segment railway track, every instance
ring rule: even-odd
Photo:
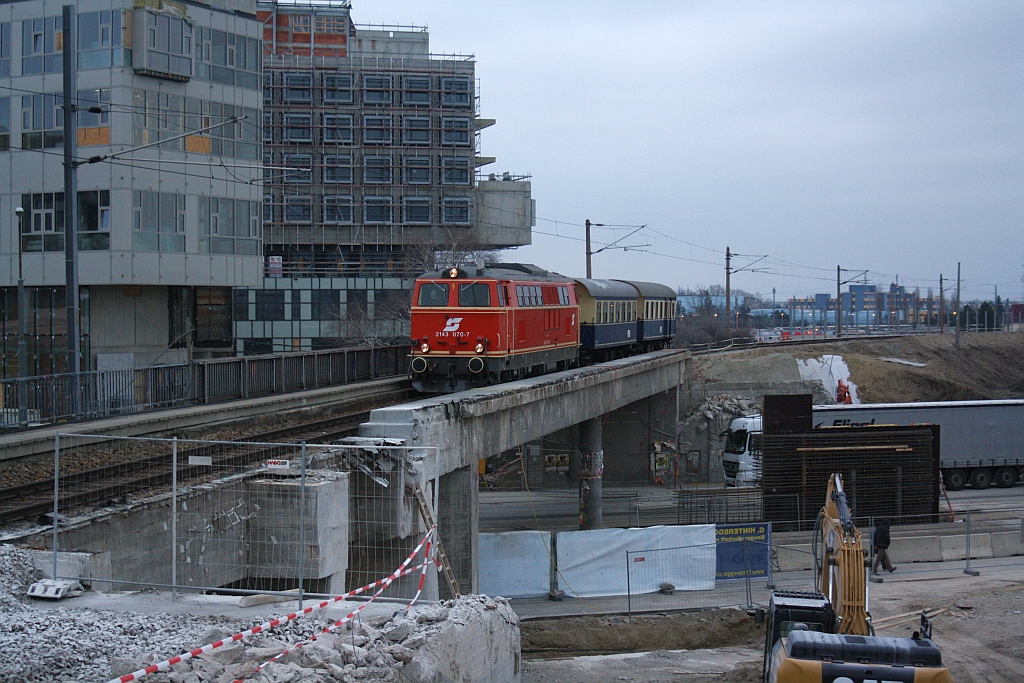
[[[275,429],[228,442],[209,442],[198,444],[194,441],[181,440],[177,454],[177,477],[179,486],[191,484],[210,478],[210,466],[189,464],[190,456],[207,456],[220,477],[231,467],[239,471],[271,458],[287,458],[299,450],[298,442],[323,443],[354,434],[360,424],[368,418],[369,410],[359,410],[325,420]],[[123,502],[130,495],[172,485],[173,455],[169,441],[165,450],[157,454],[88,469],[61,476],[59,481],[58,510]],[[55,482],[53,477],[0,489],[0,524],[23,520],[32,520],[53,512]]]

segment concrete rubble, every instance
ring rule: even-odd
[[[686,462],[681,464],[683,472],[714,482],[722,482],[722,453],[724,449],[724,432],[734,418],[760,413],[760,402],[751,398],[731,396],[723,394],[705,397],[691,412],[680,428],[680,456]]]
[[[253,675],[254,668],[294,644],[320,632],[339,617],[317,613],[142,678],[153,683],[228,683],[242,677],[257,683],[321,683],[363,681],[410,681],[417,683],[438,680],[493,683],[519,681],[520,645],[518,618],[505,599],[473,595],[441,603],[418,604],[408,610],[397,604],[391,612],[360,618],[300,648]],[[23,592],[37,576],[28,552],[8,545],[0,545],[0,671],[9,683],[88,681],[106,681],[251,627],[263,620],[247,621],[223,617],[102,610],[71,609],[63,603],[29,603]]]

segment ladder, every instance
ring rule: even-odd
[[[442,543],[439,533],[435,533],[436,553],[449,588],[454,598],[461,597],[460,590]],[[419,483],[415,483],[410,488],[415,498],[421,517],[428,528],[436,528],[436,523]]]

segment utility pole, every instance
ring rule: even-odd
[[[956,326],[955,337],[955,345],[958,349],[960,345],[960,334],[959,313],[961,309],[960,300],[961,283],[960,262],[958,262],[957,277],[956,302],[955,311],[955,322]]]
[[[18,282],[17,286],[18,308],[17,350],[18,354],[18,422],[22,428],[27,427],[27,389],[25,381],[29,375],[28,368],[28,357],[26,339],[26,318],[29,309],[29,305],[24,284],[23,268],[22,236],[24,232],[24,222],[25,208],[20,206],[15,209],[18,220],[17,234],[18,250]]]
[[[79,307],[77,221],[77,172],[74,160],[77,151],[76,88],[76,18],[74,5],[64,5],[62,18],[63,34],[63,71],[64,159],[64,209],[65,271],[67,370],[71,377],[69,392],[71,414],[75,420],[80,412],[80,344]]]
[[[586,219],[585,223],[586,253],[586,279],[592,279],[592,266],[591,259],[592,255],[591,244],[591,223],[590,219]]]
[[[841,289],[841,267],[837,264],[836,297],[836,336],[837,338],[841,336],[841,316],[842,312]]]
[[[731,284],[730,280],[731,270],[731,254],[730,249],[727,245],[726,255],[725,278],[725,292],[726,296],[725,309],[725,314],[727,326],[727,332],[731,338]]]
[[[944,334],[944,329],[943,319],[944,311],[944,298],[943,279],[943,275],[940,274],[939,285],[940,283],[939,291],[938,314],[938,324],[939,334]]]

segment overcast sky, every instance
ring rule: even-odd
[[[604,252],[593,257],[594,277],[652,280],[675,286],[723,284],[725,246],[738,254],[734,268],[769,256],[732,279],[735,287],[780,297],[834,291],[837,264],[850,271],[843,279],[867,269],[870,282],[937,288],[939,273],[955,280],[957,260],[962,261],[966,298],[991,297],[995,284],[1003,297],[1022,298],[1024,191],[1024,2],[601,2],[352,0],[355,22],[428,25],[432,51],[476,55],[482,116],[498,122],[482,133],[482,153],[498,159],[487,171],[531,174],[538,218],[531,246],[503,253],[503,260],[530,262],[567,275],[584,275],[583,221],[649,227],[621,242],[637,250]],[[626,237],[630,229],[594,229],[595,243]]]

